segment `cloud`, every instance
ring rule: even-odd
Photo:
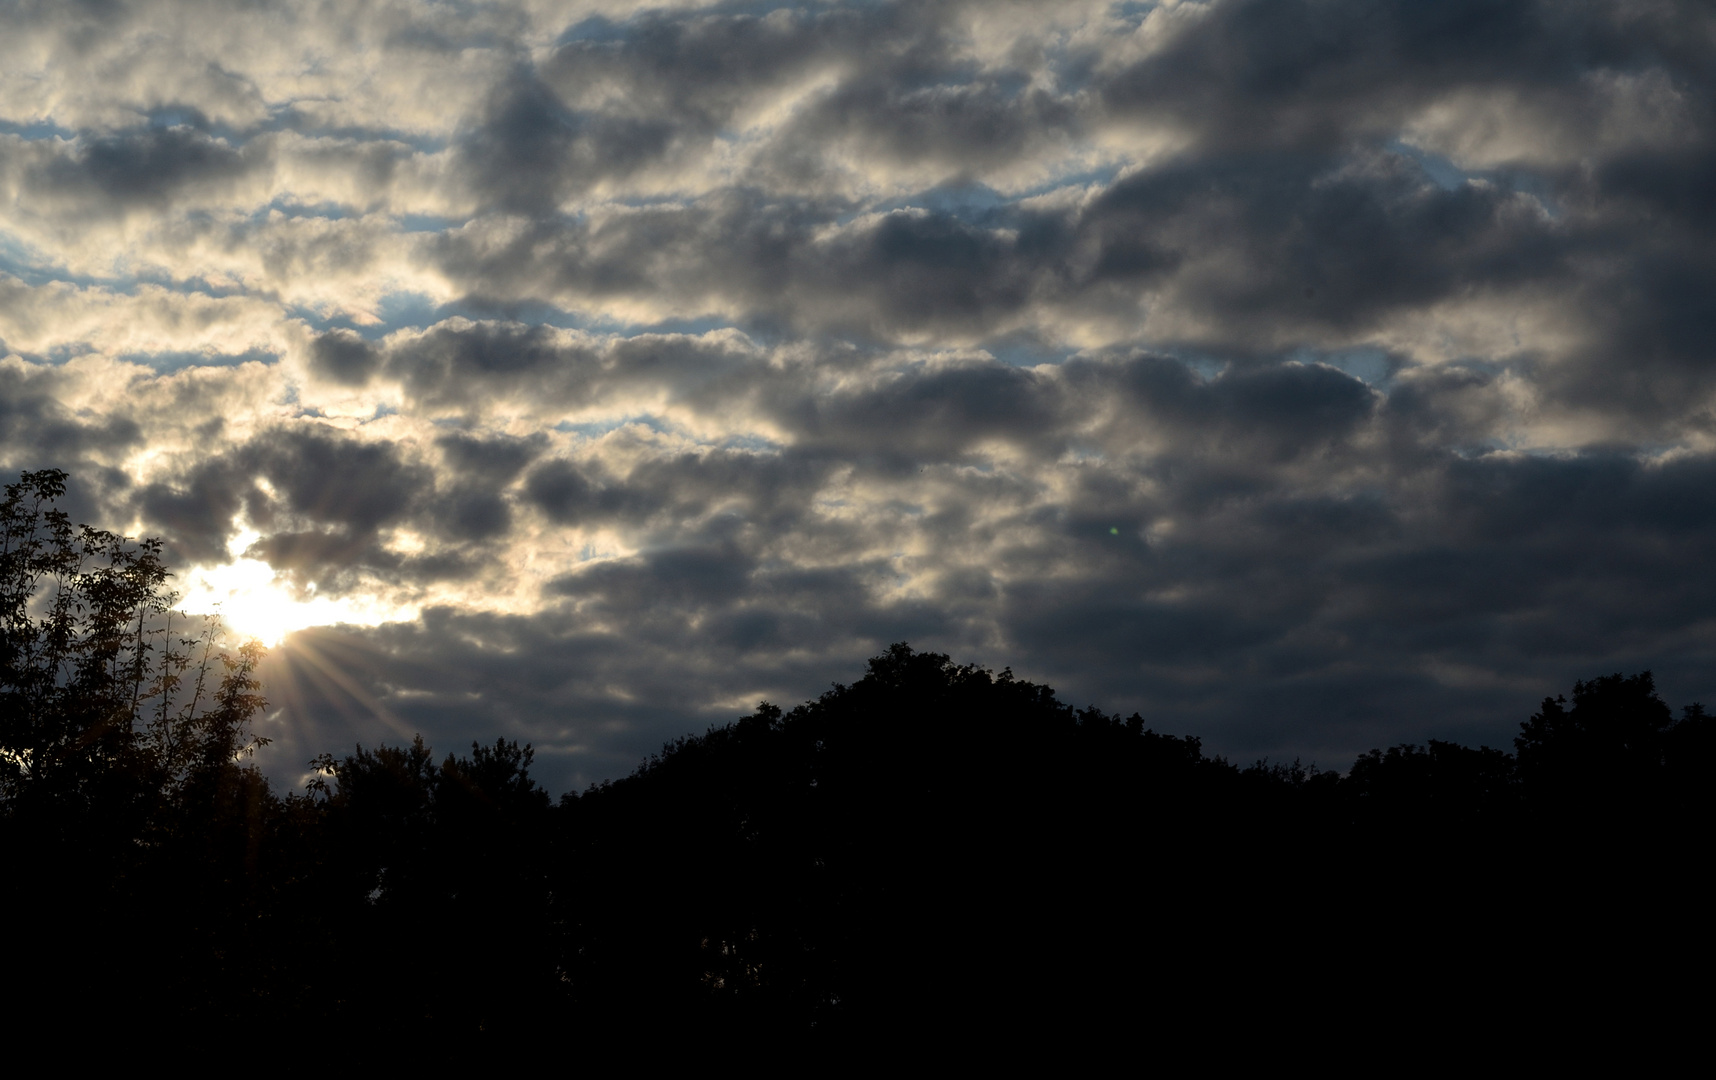
[[[1652,667],[1671,698],[1710,692],[1709,475],[1716,452],[1712,217],[1715,22],[1702,4],[942,3],[451,5],[401,0],[329,10],[292,0],[247,9],[181,0],[10,6],[2,16],[14,59],[0,75],[0,465],[71,468],[80,516],[134,534],[161,535],[187,574],[261,559],[283,609],[379,612],[380,626],[307,627],[270,661],[278,778],[322,750],[425,732],[443,748],[500,734],[536,742],[555,785],[612,777],[665,739],[773,699],[809,697],[896,639],[1013,669],[1240,757],[1299,754],[1333,764],[1372,745],[1431,736],[1503,743],[1537,698],[1597,672]]]

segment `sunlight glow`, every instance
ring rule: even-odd
[[[290,633],[307,627],[340,624],[374,626],[385,622],[414,619],[419,612],[416,606],[398,606],[373,597],[295,596],[268,563],[242,555],[260,536],[257,532],[245,528],[227,546],[234,559],[225,565],[194,570],[185,577],[185,594],[177,606],[189,614],[220,614],[223,624],[238,637],[259,639],[266,646],[275,647]]]

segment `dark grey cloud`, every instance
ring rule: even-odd
[[[579,368],[595,362],[586,350],[568,348],[551,327],[514,323],[485,323],[463,328],[439,326],[423,336],[391,350],[386,366],[414,398],[434,406],[468,402],[472,388],[485,395],[517,388],[532,393],[546,384],[577,378]]]
[[[1342,446],[1370,416],[1378,401],[1377,394],[1363,382],[1327,366],[1290,364],[1238,368],[1216,380],[1201,379],[1184,365],[1167,358],[1148,354],[1102,365],[1077,362],[1067,365],[1067,376],[1087,397],[1094,396],[1130,406],[1118,422],[1171,429],[1176,450],[1207,459],[1226,459],[1263,469]]]
[[[666,455],[641,463],[622,476],[613,475],[596,463],[558,459],[545,462],[526,477],[522,496],[552,522],[562,525],[615,525],[633,529],[659,543],[683,544],[727,539],[737,529],[749,530],[753,546],[795,541],[806,525],[807,507],[831,473],[832,461],[818,453],[757,454],[745,450],[720,450]]]
[[[1310,500],[1281,491],[1254,493],[1211,510],[1198,525],[1136,551],[1072,587],[1031,583],[1008,594],[1009,635],[1029,654],[1054,657],[1053,667],[1066,672],[1101,670],[1111,694],[1147,680],[1155,715],[1180,715],[1182,725],[1212,721],[1212,737],[1288,752],[1331,687],[1360,684],[1365,727],[1335,736],[1324,752],[1349,753],[1351,738],[1406,739],[1437,724],[1481,729],[1491,742],[1504,739],[1511,725],[1500,700],[1514,679],[1554,684],[1568,668],[1666,667],[1691,695],[1708,692],[1700,641],[1710,582],[1696,567],[1709,550],[1708,499],[1697,487],[1711,467],[1708,458],[1648,466],[1629,456],[1595,454],[1563,460],[1498,455],[1446,461],[1415,478],[1431,496],[1425,505],[1380,495]]]
[[[972,331],[1022,308],[1033,294],[1035,266],[1019,256],[1017,239],[994,227],[967,222],[945,213],[898,211],[856,225],[819,244],[818,232],[836,223],[833,211],[771,203],[754,193],[731,190],[689,206],[652,208],[597,222],[539,224],[494,246],[478,233],[446,236],[436,246],[441,268],[478,297],[521,294],[557,301],[570,296],[637,300],[662,306],[665,314],[700,315],[710,310],[738,306],[744,323],[783,323],[796,329],[854,332],[889,339],[916,330]]]
[[[580,574],[569,575],[551,584],[550,591],[573,598],[600,597],[606,610],[630,617],[645,615],[653,609],[669,609],[675,617],[696,613],[707,606],[732,602],[745,594],[755,563],[742,552],[728,548],[663,549],[626,563],[606,563]]]
[[[541,67],[540,76],[563,100],[598,104],[606,115],[567,111],[551,122],[550,111],[527,105],[517,113],[524,125],[506,124],[509,131],[555,131],[544,143],[562,142],[580,162],[565,180],[577,186],[580,175],[619,176],[659,159],[687,156],[731,129],[765,99],[805,80],[840,72],[840,89],[787,125],[770,159],[758,165],[761,175],[815,176],[826,167],[818,158],[828,142],[855,136],[861,150],[909,160],[935,155],[956,175],[966,171],[960,148],[1000,159],[1024,146],[1037,126],[1029,120],[1049,110],[1041,94],[1026,95],[1025,108],[1001,101],[992,83],[973,86],[974,68],[958,56],[960,41],[947,30],[948,5],[783,6],[767,12],[707,10],[645,11],[621,24],[595,17],[569,30],[569,37]]]
[[[461,143],[461,165],[484,205],[515,213],[552,214],[563,199],[582,193],[599,180],[624,176],[660,156],[674,134],[670,123],[646,117],[618,117],[570,110],[549,87],[529,73],[524,73],[497,91],[489,112]]]
[[[7,484],[16,480],[16,472],[58,468],[76,476],[79,483],[69,488],[61,508],[76,521],[100,523],[113,521],[113,506],[124,501],[133,485],[133,477],[108,462],[136,448],[142,440],[141,427],[127,416],[81,416],[57,400],[65,385],[55,372],[35,372],[0,364],[0,459],[8,469]]]
[[[436,438],[435,443],[449,466],[461,474],[489,484],[504,484],[514,478],[545,450],[548,440],[539,432],[525,438],[504,436],[484,438],[460,432],[455,432]]]
[[[829,59],[865,59],[869,46],[905,25],[923,25],[920,14],[907,7],[879,5],[866,10],[845,7],[803,8],[782,7],[763,13],[727,10],[645,10],[622,22],[596,16],[568,29],[566,39],[543,66],[544,76],[569,97],[584,98],[613,85],[623,89],[624,105],[646,115],[690,118],[707,130],[719,128],[761,88],[826,70]]]
[[[250,151],[188,126],[145,129],[91,139],[25,163],[21,195],[31,203],[55,207],[65,216],[113,213],[135,208],[161,209],[186,199],[221,195],[232,183],[268,164],[266,149]]]
[[[219,560],[226,554],[235,516],[248,504],[259,518],[268,519],[267,501],[261,492],[231,470],[225,462],[213,462],[194,469],[174,483],[156,481],[135,492],[133,497],[154,531],[170,540],[169,557],[176,561],[208,562]]]
[[[796,446],[851,460],[878,459],[892,469],[956,458],[984,440],[1035,444],[1059,439],[1056,393],[1029,372],[992,364],[930,371],[907,371],[878,385],[847,393],[803,398],[782,419],[794,429]]]
[[[318,335],[311,344],[310,357],[310,369],[318,375],[341,385],[359,387],[366,385],[379,366],[380,356],[376,347],[352,330],[336,329]]]
[[[140,427],[129,417],[81,417],[61,404],[55,393],[62,381],[50,374],[0,367],[0,444],[12,458],[41,462],[90,460],[99,450],[111,453],[134,446],[141,438]]]
[[[622,486],[605,484],[599,476],[594,482],[573,462],[558,460],[544,464],[528,476],[525,490],[528,500],[552,520],[562,524],[607,520],[627,514],[636,518],[660,505],[656,500],[627,490]]]
[[[376,532],[384,526],[401,522],[434,492],[435,478],[430,468],[406,460],[393,445],[357,440],[338,432],[293,427],[271,428],[221,454],[198,461],[173,482],[154,482],[133,493],[133,505],[151,529],[168,537],[174,559],[197,563],[218,562],[226,555],[229,542],[246,523],[263,532],[252,553],[307,582],[361,568],[398,570],[400,559],[379,549]]]
[[[1579,250],[1560,236],[1535,201],[1501,188],[1464,186],[1443,191],[1410,159],[1390,153],[1353,161],[1275,156],[1200,159],[1148,171],[1112,187],[1079,227],[1101,245],[1093,280],[1134,278],[1185,266],[1190,259],[1216,264],[1189,268],[1179,297],[1241,326],[1318,329],[1373,325],[1387,311],[1430,303],[1474,287],[1502,290],[1528,283],[1554,282],[1564,274],[1563,262]]]
[[[1210,146],[1301,147],[1329,151],[1356,137],[1391,137],[1417,108],[1453,90],[1493,94],[1514,91],[1544,95],[1568,122],[1592,122],[1576,110],[1591,99],[1585,77],[1598,69],[1637,69],[1660,63],[1697,70],[1709,61],[1683,34],[1708,35],[1708,25],[1690,5],[1495,3],[1461,0],[1431,4],[1389,3],[1244,0],[1214,5],[1166,47],[1100,80],[1105,105],[1118,112],[1172,117]]]
[[[432,483],[432,473],[403,460],[392,446],[309,430],[275,430],[246,446],[245,455],[281,492],[284,505],[293,513],[314,522],[366,533],[406,513],[415,494]]]
[[[1245,349],[1289,335],[1374,330],[1387,315],[1483,290],[1576,287],[1566,264],[1579,256],[1596,257],[1608,244],[1556,224],[1532,197],[1495,186],[1443,190],[1407,156],[1381,152],[1354,159],[1261,156],[1173,162],[1120,181],[1089,206],[1060,212],[1001,207],[971,221],[946,211],[900,209],[840,227],[837,213],[775,204],[754,193],[726,192],[692,205],[652,209],[600,222],[542,224],[493,247],[477,234],[447,237],[438,250],[443,268],[479,296],[522,292],[543,297],[635,298],[687,314],[734,306],[751,322],[901,340],[927,332],[978,338],[1020,317],[1061,311],[1137,309],[1146,290],[1170,290],[1187,311],[1212,321],[1204,335],[1223,348]]]

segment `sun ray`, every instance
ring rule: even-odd
[[[330,658],[323,656],[318,648],[308,641],[297,639],[286,649],[292,659],[302,661],[305,666],[303,673],[329,687],[342,691],[351,700],[402,738],[409,738],[416,733],[377,699],[351,675]],[[321,692],[326,700],[334,701],[337,697],[325,689]]]

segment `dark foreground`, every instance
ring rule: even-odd
[[[772,707],[666,748],[627,779],[554,801],[529,778],[530,751],[505,742],[437,761],[421,742],[326,760],[326,786],[281,799],[258,773],[227,762],[169,790],[115,775],[52,798],[13,797],[2,820],[12,983],[37,989],[13,1020],[101,1003],[131,1023],[296,1032],[313,1039],[404,1037],[456,1043],[558,1032],[607,1045],[760,1036],[868,1045],[918,1034],[954,1040],[1102,1039],[1189,1024],[1243,1034],[1313,1016],[1325,1026],[1520,1015],[1520,1009],[1589,1006],[1591,994],[1664,994],[1659,1016],[1679,1008],[1658,978],[1707,954],[1711,720],[1694,706],[1676,723],[1647,676],[1596,678],[1524,723],[1514,754],[1434,742],[1363,755],[1346,776],[1286,766],[1237,767],[1141,723],[1063,706],[1048,688],[894,646],[858,681],[784,714]]]

